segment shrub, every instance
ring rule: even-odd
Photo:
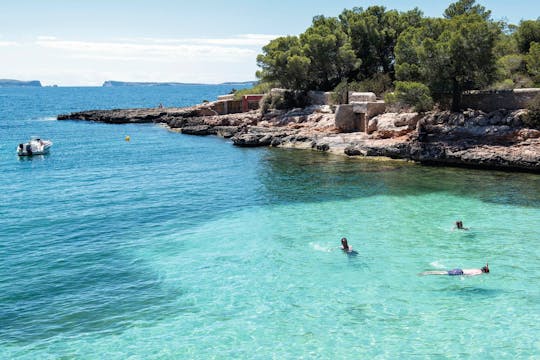
[[[434,103],[432,98],[430,94],[429,88],[425,85],[417,82],[396,82],[396,86],[394,94],[396,101],[404,105],[412,106],[415,112],[423,112],[428,111],[433,109]]]
[[[240,100],[244,95],[255,94],[265,94],[269,92],[273,86],[273,84],[269,83],[263,83],[261,82],[250,88],[240,89],[241,90],[232,89],[235,91],[233,92],[235,100]]]
[[[358,83],[357,89],[354,91],[371,92],[375,93],[379,97],[380,97],[387,92],[392,89],[392,82],[388,74],[381,73],[377,73],[370,78],[362,81]]]
[[[332,92],[331,99],[334,104],[344,104],[348,103],[348,92],[355,91],[364,91],[360,82],[352,82],[348,83],[347,81],[343,81],[337,85]]]
[[[348,102],[348,96],[347,94],[349,90],[349,85],[346,81],[342,81],[335,87],[331,95],[331,99],[333,104],[344,104]]]
[[[306,92],[300,91],[286,91],[282,92],[267,93],[261,100],[260,103],[260,107],[263,113],[264,113],[271,109],[284,110],[300,107],[304,107],[309,105],[309,98]]]
[[[489,89],[496,90],[503,90],[514,89],[515,87],[514,81],[513,80],[508,78],[501,81],[494,83],[491,87],[490,85]]]
[[[397,112],[410,111],[410,106],[400,102],[397,97],[396,93],[394,92],[389,92],[384,95],[384,100],[386,104],[386,112]]]
[[[528,103],[527,110],[528,110],[527,114],[523,117],[523,121],[526,126],[533,128],[540,128],[540,94],[538,94]]]

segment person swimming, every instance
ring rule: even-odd
[[[486,265],[479,269],[463,269],[457,268],[450,270],[444,270],[426,271],[418,274],[419,276],[432,275],[437,275],[460,276],[474,276],[479,275],[490,272],[489,267],[487,262]]]
[[[341,240],[341,250],[349,255],[357,255],[358,253],[357,251],[353,250],[352,246],[349,245],[348,242],[347,238],[343,237]]]
[[[463,226],[463,222],[460,220],[459,220],[455,222],[455,229],[462,230],[468,230],[470,229]]]
[[[349,245],[348,244],[347,238],[343,237],[341,240],[341,249],[345,252],[349,252],[353,251],[352,247]]]

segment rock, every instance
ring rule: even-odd
[[[524,141],[530,139],[535,139],[540,138],[540,130],[532,129],[521,129],[517,131],[516,137],[518,141]]]
[[[366,121],[365,115],[354,113],[354,106],[360,108],[364,105],[339,105],[334,116],[330,107],[314,106],[303,109],[295,109],[289,112],[276,111],[262,115],[258,112],[223,115],[218,115],[207,105],[186,108],[93,110],[61,115],[57,119],[73,119],[117,124],[150,122],[167,124],[171,129],[179,128],[183,134],[200,135],[217,135],[232,139],[233,144],[240,146],[274,146],[313,149],[356,156],[382,156],[431,163],[489,168],[526,170],[540,173],[540,131],[535,129],[524,129],[521,118],[527,110],[509,111],[498,111],[488,114],[478,111],[467,111],[463,113],[433,112],[421,116],[415,113],[383,114]],[[357,131],[360,120],[369,134]]]
[[[356,102],[376,102],[376,95],[372,92],[349,92],[349,103]]]
[[[386,113],[376,117],[377,125],[376,132],[373,137],[382,139],[402,136],[412,131],[416,128],[416,124],[419,118],[418,114],[414,113],[406,114]],[[369,122],[368,124],[368,131],[369,129]]]
[[[240,131],[240,127],[236,126],[217,126],[213,128],[215,132],[218,136],[226,138],[230,138],[232,137]]]
[[[321,143],[323,144],[316,144],[315,148],[320,151],[328,151],[330,148],[329,144],[325,143]]]
[[[346,104],[348,105],[341,105],[337,106],[335,117],[335,124],[336,128],[343,132],[350,132],[357,131],[357,123],[358,115],[354,113],[353,109],[353,105]]]
[[[196,126],[189,126],[183,127],[182,126],[181,131],[183,134],[196,135],[200,136],[216,134],[216,132],[210,126],[206,125],[198,125]]]
[[[252,147],[267,146],[272,143],[272,136],[268,134],[267,135],[255,134],[245,134],[237,135],[231,138],[234,145],[242,147]]]
[[[368,123],[367,131],[365,131],[369,134],[373,133],[373,132],[377,131],[378,125],[378,118],[376,117],[371,119],[370,119]]]

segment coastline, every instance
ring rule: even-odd
[[[199,136],[213,135],[231,139],[234,145],[244,147],[267,146],[296,149],[309,149],[328,152],[339,155],[398,159],[424,164],[540,173],[540,131],[523,127],[521,120],[524,110],[499,110],[488,113],[476,110],[453,113],[446,111],[424,113],[386,113],[370,118],[367,132],[340,132],[335,126],[335,113],[330,105],[315,105],[285,112],[277,110],[264,114],[257,110],[242,113],[219,115],[212,109],[212,102],[184,108],[164,108],[93,110],[58,115],[57,120],[82,120],[114,124],[137,123],[158,123],[167,127],[170,131]]]

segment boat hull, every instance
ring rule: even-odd
[[[17,156],[24,156],[43,155],[48,153],[53,143],[48,140],[41,140],[32,140],[28,142],[23,144],[19,144],[17,151]]]

